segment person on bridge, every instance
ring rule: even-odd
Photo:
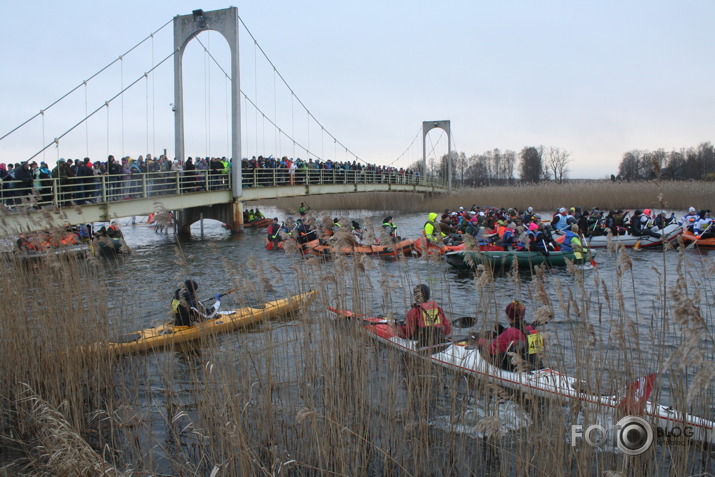
[[[442,308],[434,301],[430,301],[430,290],[428,286],[424,284],[418,284],[413,291],[413,303],[407,313],[404,321],[396,330],[399,336],[404,338],[416,340],[418,348],[429,348],[445,341],[446,336],[451,335],[451,323],[447,318]]]
[[[211,307],[207,307],[197,299],[196,294],[198,289],[198,285],[194,280],[188,279],[175,291],[174,299],[172,301],[172,309],[175,321],[175,326],[191,326],[195,323],[215,317],[221,305],[220,300],[221,296],[218,292],[214,297],[215,302]]]

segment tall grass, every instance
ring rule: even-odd
[[[555,210],[561,207],[581,207],[589,210],[595,206],[603,210],[615,209],[658,208],[685,210],[692,206],[699,210],[715,208],[715,189],[712,182],[684,182],[662,181],[624,183],[605,180],[584,180],[567,182],[561,184],[551,183],[505,187],[485,187],[473,189],[459,189],[450,194],[423,194],[388,192],[380,193],[359,193],[309,196],[308,201],[313,210],[339,211],[360,209],[405,212],[420,212],[441,210],[446,207],[454,209],[460,206],[469,207],[473,205],[504,208],[515,207],[524,210],[530,206],[539,211]],[[271,200],[261,200],[260,205],[271,205],[295,213],[301,199],[282,198]],[[251,208],[250,202],[246,207]]]
[[[244,283],[256,300],[272,285],[296,292],[309,288],[320,290],[318,301],[297,315],[236,336],[236,340],[215,339],[196,351],[162,352],[153,361],[157,369],[148,369],[145,358],[77,353],[81,346],[109,337],[132,312],[130,304],[109,309],[110,295],[100,262],[68,260],[40,264],[35,269],[16,259],[4,260],[0,284],[6,295],[0,306],[0,399],[3,405],[0,432],[14,459],[3,462],[6,475],[54,475],[60,462],[62,475],[361,475],[597,475],[691,475],[715,472],[713,451],[690,446],[657,446],[635,458],[585,445],[571,446],[568,423],[600,423],[597,411],[577,402],[569,406],[435,367],[425,359],[409,358],[373,343],[360,323],[334,320],[326,306],[349,308],[361,313],[377,313],[372,304],[382,303],[385,309],[405,309],[409,304],[409,291],[417,279],[432,284],[433,295],[451,310],[445,268],[435,256],[420,262],[402,259],[389,269],[381,262],[363,257],[338,257],[332,262],[296,259],[291,271],[298,289],[279,279],[276,267],[252,260],[239,270],[225,262],[227,280]],[[708,417],[713,411],[713,356],[711,267],[687,268],[681,253],[674,286],[664,288],[656,302],[640,304],[627,250],[605,254],[619,266],[615,283],[607,283],[597,270],[588,275],[575,270],[570,278],[554,278],[540,270],[528,277],[515,270],[508,275],[508,287],[488,269],[479,269],[472,282],[478,329],[491,329],[512,296],[526,300],[547,337],[547,364],[576,376],[587,393],[614,391],[660,363],[663,372],[654,395],[675,407]],[[566,341],[573,343],[574,354],[561,352]],[[179,266],[188,260],[179,253]]]

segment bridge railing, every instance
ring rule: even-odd
[[[227,190],[231,188],[231,174],[220,171],[195,170],[191,171],[169,171],[141,173],[42,179],[34,179],[31,185],[26,182],[14,180],[0,181],[0,204],[10,208],[25,203],[38,207],[52,205],[62,207],[125,200],[133,200],[206,191]],[[242,173],[242,186],[246,188],[334,184],[397,184],[441,187],[442,183],[413,174],[354,170],[298,169],[294,173],[287,169],[243,168]]]

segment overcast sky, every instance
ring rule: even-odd
[[[312,125],[241,28],[241,89],[299,145],[287,144],[253,107],[244,107],[244,154],[311,156],[352,160],[350,152],[369,162],[404,166],[422,157],[421,121],[450,119],[453,132],[453,149],[470,155],[496,148],[519,151],[526,146],[555,146],[571,152],[570,178],[600,178],[616,171],[623,153],[633,149],[680,149],[713,140],[715,121],[715,1],[689,1],[444,1],[283,2],[266,0],[234,4],[249,30],[296,95],[325,129]],[[215,2],[96,1],[5,3],[0,20],[1,57],[4,74],[0,75],[0,137],[40,111],[175,17],[199,8],[209,11],[232,5]],[[108,152],[118,156],[166,152],[173,156],[173,63],[170,59],[122,101],[116,101],[38,157],[52,163],[59,157],[85,157],[105,160]],[[17,162],[33,155],[172,51],[172,31],[170,25],[108,72],[108,79],[92,80],[69,99],[0,143],[0,162]],[[184,63],[187,101],[187,155],[227,155],[226,81],[194,41]],[[216,34],[199,37],[226,70],[230,72],[226,44]],[[446,154],[446,139],[440,131],[429,133],[426,147],[435,155]],[[349,149],[349,153],[335,143],[328,133]]]

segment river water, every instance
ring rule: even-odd
[[[515,297],[527,304],[527,321],[541,304],[535,277],[526,272],[497,274],[492,281],[476,283],[473,275],[459,274],[443,261],[424,259],[385,261],[371,257],[356,266],[351,259],[317,263],[317,259],[310,259],[310,267],[319,272],[306,272],[306,259],[294,254],[264,250],[265,229],[248,229],[242,234],[231,234],[216,221],[205,221],[203,237],[198,223],[192,226],[192,237],[177,241],[172,232],[158,233],[137,218],[134,226],[128,218],[118,220],[133,253],[125,259],[106,262],[107,276],[116,282],[117,294],[109,298],[131,318],[115,325],[124,333],[144,328],[170,318],[170,303],[177,285],[190,275],[200,285],[199,296],[207,298],[238,286],[244,287],[226,300],[223,308],[276,299],[316,287],[324,287],[321,296],[312,306],[317,320],[326,316],[325,305],[347,306],[367,313],[402,317],[408,308],[412,288],[419,282],[427,283],[449,317],[477,316],[481,327],[498,317],[504,323],[503,307]],[[668,302],[663,295],[672,293],[680,256],[678,250],[628,250],[633,269],[619,274],[617,254],[600,248],[596,254],[597,267],[570,271],[565,268],[547,270],[543,278],[544,288],[552,301],[555,316],[546,327],[551,360],[572,373],[580,359],[589,361],[621,385],[624,381],[620,366],[630,358],[629,373],[635,376],[659,370],[663,359],[671,355],[678,345],[678,327],[673,324]],[[190,379],[208,365],[202,358],[181,353],[167,352],[126,358],[147,370],[140,399],[156,422],[151,429],[160,436],[169,431],[159,418],[166,406],[164,374],[160,371],[168,360],[175,369],[170,386],[177,391],[188,390],[183,403],[191,407]],[[683,273],[693,288],[699,288],[702,302],[713,304],[714,279],[704,271],[711,267],[712,258],[698,248],[684,251]],[[266,325],[246,333],[229,334],[220,338],[218,350],[238,354],[251,342],[257,347],[265,343],[265,334],[273,334],[271,341],[280,341],[281,329]],[[427,213],[395,216],[398,236],[413,238],[420,236]],[[348,216],[364,225],[368,220],[378,229],[386,213],[353,211],[330,212],[328,216]],[[640,350],[632,355],[620,349],[613,326],[621,321]],[[575,342],[574,327],[587,328],[601,349],[585,352],[582,342]],[[296,347],[286,347],[286,361],[300,360],[305,351],[298,348],[300,341],[291,329],[289,339]],[[663,378],[660,385],[658,400],[664,403],[673,398],[672,380]],[[157,471],[172,472],[169,463],[158,453],[155,464]],[[711,418],[715,413],[711,389],[709,404],[698,413]],[[284,211],[265,208],[266,217],[286,218]],[[713,324],[713,315],[706,309],[703,314],[710,328]],[[345,288],[329,285],[341,281],[347,275]],[[669,310],[669,316],[664,323],[664,308]],[[609,352],[619,357],[609,361]],[[705,353],[713,360],[712,348]],[[474,432],[470,425],[465,432]]]

